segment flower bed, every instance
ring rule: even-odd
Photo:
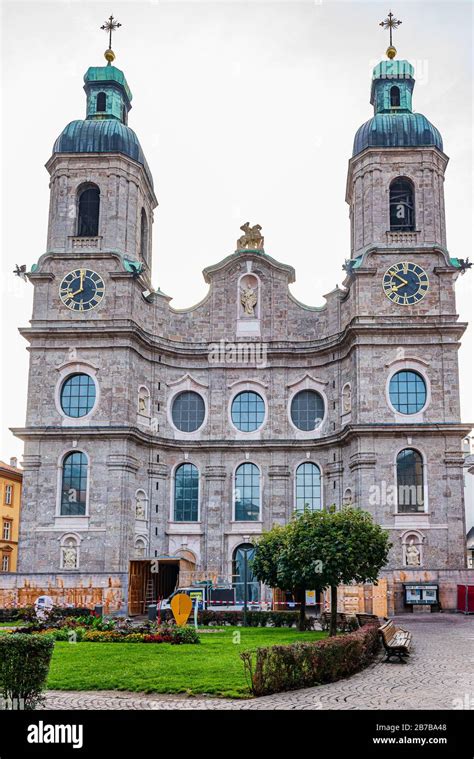
[[[252,693],[257,696],[312,686],[333,681],[347,677],[362,669],[369,664],[380,645],[377,624],[369,624],[352,633],[336,636],[314,643],[299,643],[261,648],[241,653],[245,671]]]
[[[54,640],[74,643],[87,642],[110,643],[170,643],[175,645],[184,644],[196,644],[200,643],[199,635],[193,627],[179,627],[173,624],[165,624],[160,626],[148,623],[136,628],[126,623],[119,624],[113,621],[113,627],[104,629],[88,628],[77,625],[75,619],[68,619],[51,627],[47,621],[42,627],[38,625],[34,628],[23,628],[21,632],[30,633],[34,632],[38,634],[51,636]]]

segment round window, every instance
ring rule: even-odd
[[[324,415],[324,402],[322,396],[314,390],[304,390],[297,393],[293,398],[291,404],[291,418],[295,426],[302,431],[308,431],[315,430],[322,422]]]
[[[92,409],[96,400],[96,388],[95,383],[89,375],[81,373],[77,373],[72,375],[65,380],[61,389],[60,401],[63,412],[69,417],[78,418],[87,415]]]
[[[202,426],[205,415],[205,406],[203,398],[197,392],[185,391],[178,394],[173,401],[172,408],[172,420],[177,429],[184,432],[194,432]]]
[[[425,381],[421,375],[414,371],[407,370],[403,370],[394,374],[390,380],[389,389],[389,395],[392,406],[399,412],[407,415],[419,412],[425,406],[427,394]]]
[[[231,411],[231,415],[232,421],[236,428],[244,432],[251,432],[256,430],[262,425],[265,414],[265,404],[263,399],[258,393],[245,391],[236,395],[232,402]]]

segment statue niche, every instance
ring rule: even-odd
[[[240,291],[239,295],[240,299],[240,318],[258,318],[258,281],[254,275],[245,275],[240,281],[239,287]]]

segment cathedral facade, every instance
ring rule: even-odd
[[[412,108],[413,67],[405,60],[384,60],[373,69],[371,100],[375,115],[356,132],[345,192],[350,214],[351,243],[342,284],[327,295],[320,309],[298,302],[288,290],[296,275],[292,267],[274,260],[265,249],[260,225],[244,223],[235,251],[203,270],[209,293],[199,304],[184,310],[174,309],[168,296],[152,287],[151,264],[153,213],[157,205],[152,176],[135,132],[127,124],[132,96],[123,73],[109,61],[107,66],[89,68],[85,76],[86,118],[69,123],[55,142],[47,167],[51,179],[47,248],[28,276],[35,288],[32,321],[21,333],[29,344],[30,366],[26,425],[14,431],[25,443],[22,516],[18,572],[7,580],[5,593],[23,603],[44,592],[76,605],[101,601],[109,611],[143,612],[148,601],[167,594],[176,586],[204,580],[233,585],[241,599],[243,557],[255,538],[273,525],[287,523],[295,511],[354,505],[369,511],[390,534],[393,547],[381,577],[387,581],[390,612],[404,609],[403,583],[409,580],[439,584],[442,606],[453,609],[456,582],[464,577],[466,564],[461,441],[471,429],[460,421],[458,350],[465,327],[456,314],[455,283],[465,264],[447,251],[443,180],[448,161],[438,129]],[[249,576],[249,598],[270,600],[271,593]]]

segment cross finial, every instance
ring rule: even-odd
[[[394,14],[390,10],[386,19],[380,22],[380,26],[384,29],[388,29],[390,36],[390,44],[386,52],[388,58],[393,59],[397,53],[396,49],[393,45],[392,39],[392,35],[393,29],[397,28],[401,25],[402,21],[395,18]]]
[[[104,55],[110,66],[111,62],[115,59],[115,55],[112,49],[112,33],[118,29],[122,24],[119,22],[111,15],[108,19],[100,28],[105,31],[109,33],[109,46]]]

